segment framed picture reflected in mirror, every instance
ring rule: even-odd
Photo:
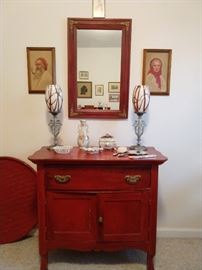
[[[98,96],[103,96],[104,94],[104,85],[95,85],[95,95]]]
[[[92,98],[92,82],[80,81],[78,81],[77,84],[77,97],[80,98]]]

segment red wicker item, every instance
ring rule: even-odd
[[[36,173],[32,167],[18,159],[11,157],[0,157],[0,244],[12,242],[19,240],[25,237],[35,226],[37,222],[37,210],[36,187]]]

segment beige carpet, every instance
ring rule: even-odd
[[[113,253],[99,252],[79,252],[64,250],[54,251],[49,253],[49,270],[146,270],[146,256],[144,252],[131,250]],[[168,239],[162,238],[157,240],[157,253],[155,259],[155,270],[202,270],[202,239]],[[38,245],[37,236],[35,236],[10,244],[0,245],[0,270],[39,270],[39,266]]]

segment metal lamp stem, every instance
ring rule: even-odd
[[[135,146],[131,147],[141,153],[141,151],[145,151],[146,149],[146,147],[141,144],[141,136],[143,135],[144,131],[145,123],[142,119],[142,117],[144,113],[136,113],[138,117],[137,120],[136,120],[134,125],[135,133],[137,137],[137,144]]]
[[[142,119],[143,114],[137,114],[138,118],[135,122],[135,133],[137,136],[137,146],[140,146],[141,145],[140,141],[141,143],[141,136],[143,135],[145,123]]]
[[[51,131],[51,132],[53,135],[53,145],[52,147],[56,146],[57,144],[58,146],[58,138],[57,138],[60,132],[60,131],[62,124],[60,120],[58,119],[57,118],[57,114],[51,114],[53,115],[53,119],[50,120],[49,124]]]

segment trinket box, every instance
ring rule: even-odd
[[[104,149],[114,149],[112,148],[116,147],[116,143],[114,137],[109,134],[107,134],[103,136],[99,139],[99,146],[103,148]]]

